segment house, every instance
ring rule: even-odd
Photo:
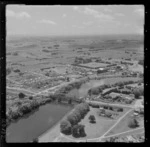
[[[108,71],[108,69],[104,68],[100,68],[97,70],[97,74],[100,74]]]

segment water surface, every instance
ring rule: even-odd
[[[14,123],[11,123],[8,127],[6,131],[6,141],[9,142],[29,142],[33,140],[35,138],[39,136],[46,131],[55,125],[58,121],[62,119],[64,115],[72,109],[72,106],[68,106],[67,104],[57,104],[51,103],[40,107],[37,111],[28,117],[21,118],[20,120]]]

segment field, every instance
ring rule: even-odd
[[[118,124],[119,125],[115,125],[117,126],[114,128],[107,134],[105,135],[107,136],[119,133],[124,132],[131,130],[132,129],[128,127],[128,123],[131,118],[132,118],[133,112],[132,110],[129,114],[128,112],[128,116],[127,114]],[[138,128],[143,127],[144,123],[143,125],[143,122],[140,122],[139,126],[140,127]],[[136,127],[135,129],[137,129]]]

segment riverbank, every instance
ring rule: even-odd
[[[60,122],[71,113],[74,111],[74,108],[69,112],[57,123],[51,128],[49,129],[38,137],[38,142],[53,142],[55,138],[56,139],[60,134]]]
[[[7,142],[32,142],[33,140],[33,139],[37,138],[48,130],[52,128],[69,112],[75,107],[67,104],[51,103],[48,104],[44,105],[43,106],[39,108],[39,110],[35,112],[31,115],[26,118],[21,119],[18,121],[14,123],[10,124],[6,131],[6,138]]]

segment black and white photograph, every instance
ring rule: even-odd
[[[6,143],[42,143],[59,142],[63,143],[70,142],[97,142],[102,143],[109,142],[138,143],[145,142],[144,103],[144,35],[145,9],[144,5],[140,4],[117,5],[113,4],[107,5],[30,5],[8,4],[6,7],[6,99]]]

